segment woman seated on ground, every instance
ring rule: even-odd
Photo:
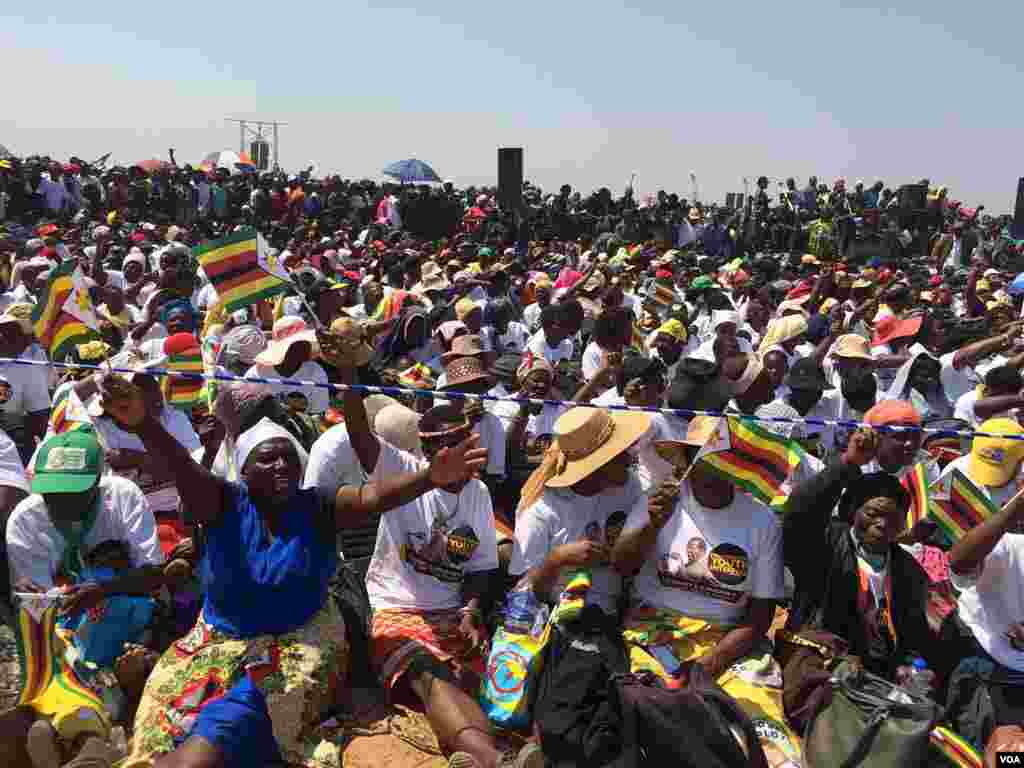
[[[921,655],[935,671],[945,669],[941,650],[930,633],[926,617],[928,576],[896,539],[905,531],[909,497],[897,478],[886,472],[863,473],[862,467],[875,459],[880,437],[873,431],[859,430],[853,434],[843,455],[820,474],[798,485],[789,497],[783,521],[783,548],[786,565],[793,574],[795,589],[786,627],[776,634],[777,655],[783,666],[786,713],[793,725],[801,728],[810,714],[803,707],[814,687],[822,683],[833,663],[852,655],[866,670],[892,680],[898,667]],[[831,515],[838,504],[839,517]]]
[[[159,764],[160,768],[233,765],[204,734],[191,734],[197,715],[248,677],[263,693],[281,754],[288,763],[313,766],[340,760],[337,745],[319,740],[315,728],[336,701],[336,693],[346,674],[347,644],[344,623],[335,602],[328,598],[328,580],[336,568],[336,531],[406,503],[434,487],[464,481],[484,460],[469,440],[436,456],[431,466],[359,487],[344,486],[332,497],[325,497],[315,488],[298,490],[305,453],[288,432],[266,419],[238,437],[235,451],[241,483],[228,483],[197,464],[156,419],[140,389],[122,380],[106,379],[102,385],[104,407],[126,428],[136,432],[147,450],[165,456],[184,502],[207,528],[205,605],[195,628],[165,653],[149,678],[135,721],[133,751],[124,764],[133,768],[152,765],[161,754],[173,753]],[[230,723],[219,730],[230,734]]]
[[[782,726],[782,679],[767,636],[777,602],[785,597],[782,555],[782,532],[774,513],[698,462],[683,483],[668,479],[651,498],[641,498],[633,507],[611,555],[614,566],[624,577],[636,574],[624,631],[632,671],[652,671],[671,685],[684,684],[692,664],[698,664],[754,718],[772,766],[799,765],[799,739]],[[698,416],[690,423],[683,448],[688,464],[693,462],[700,447],[713,438],[719,419]]]
[[[426,715],[441,744],[451,751],[450,768],[541,768],[544,758],[535,745],[527,745],[518,755],[504,756],[496,749],[486,715],[465,689],[476,690],[484,670],[482,614],[498,563],[495,527],[490,495],[482,481],[463,475],[414,499],[381,519],[377,541],[366,579],[370,602],[374,610],[371,639],[374,664],[389,692],[410,690],[424,706]],[[379,440],[369,427],[361,394],[348,389],[344,395],[347,428],[353,449],[371,480],[420,469],[426,462]],[[473,428],[458,404],[432,407],[419,421],[419,437],[423,454],[435,462],[448,446],[465,443]],[[354,370],[341,371],[344,383],[354,383]],[[475,464],[479,468],[486,460],[482,457]]]

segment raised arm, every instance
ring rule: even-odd
[[[1024,516],[1024,489],[1006,503],[1000,511],[966,533],[951,549],[949,555],[950,567],[954,573],[963,575],[976,570],[993,550],[1004,534],[1017,526]]]
[[[339,530],[360,525],[374,517],[403,506],[435,488],[445,487],[467,480],[486,465],[487,451],[478,447],[479,435],[474,434],[453,448],[445,448],[438,452],[428,467],[416,472],[403,473],[359,486],[344,486],[339,489],[336,498],[336,523]]]
[[[193,513],[198,523],[214,525],[219,521],[223,508],[224,481],[193,460],[188,450],[160,424],[156,414],[149,412],[140,389],[117,375],[104,377],[99,385],[104,409],[115,417],[120,427],[136,434],[149,454],[159,457],[173,479],[183,502]]]
[[[831,465],[824,471],[808,479],[793,490],[787,501],[783,521],[783,549],[784,561],[797,579],[805,572],[810,576],[814,574],[815,566],[823,557],[824,533],[832,516],[832,512],[846,487],[860,479],[862,465],[868,463],[874,456],[877,435],[858,430],[851,436],[847,449],[838,462]]]

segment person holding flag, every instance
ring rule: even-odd
[[[710,467],[703,459],[729,450],[729,424],[723,419],[698,415],[689,425],[682,447],[688,468],[683,479],[665,481],[651,497],[641,497],[633,506],[611,553],[612,566],[623,576],[636,574],[623,634],[629,652],[631,672],[652,671],[672,687],[683,687],[694,673],[692,665],[698,665],[750,714],[773,765],[800,766],[799,738],[785,725],[782,703],[781,671],[774,660],[767,633],[773,619],[777,602],[785,598],[781,526],[772,510],[741,491],[735,481]]]

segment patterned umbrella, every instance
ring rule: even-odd
[[[440,183],[442,178],[427,164],[414,158],[395,162],[387,166],[382,170],[383,174],[398,179],[403,183],[429,183],[433,182]]]
[[[225,168],[232,172],[251,169],[255,167],[253,162],[246,153],[240,153],[230,150],[222,150],[224,151],[213,152],[206,155],[198,167],[207,172],[216,168]]]

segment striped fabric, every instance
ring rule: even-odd
[[[291,284],[279,275],[283,268],[269,254],[255,229],[247,226],[225,237],[204,243],[193,249],[193,254],[203,268],[228,314],[258,301],[287,291]]]
[[[59,606],[55,603],[46,607],[37,621],[25,607],[20,607],[18,615],[18,649],[21,666],[21,689],[17,705],[30,707],[39,715],[52,718],[53,725],[62,738],[72,739],[81,734],[92,733],[105,737],[111,725],[100,697],[82,682],[66,657],[70,642],[55,625]]]

